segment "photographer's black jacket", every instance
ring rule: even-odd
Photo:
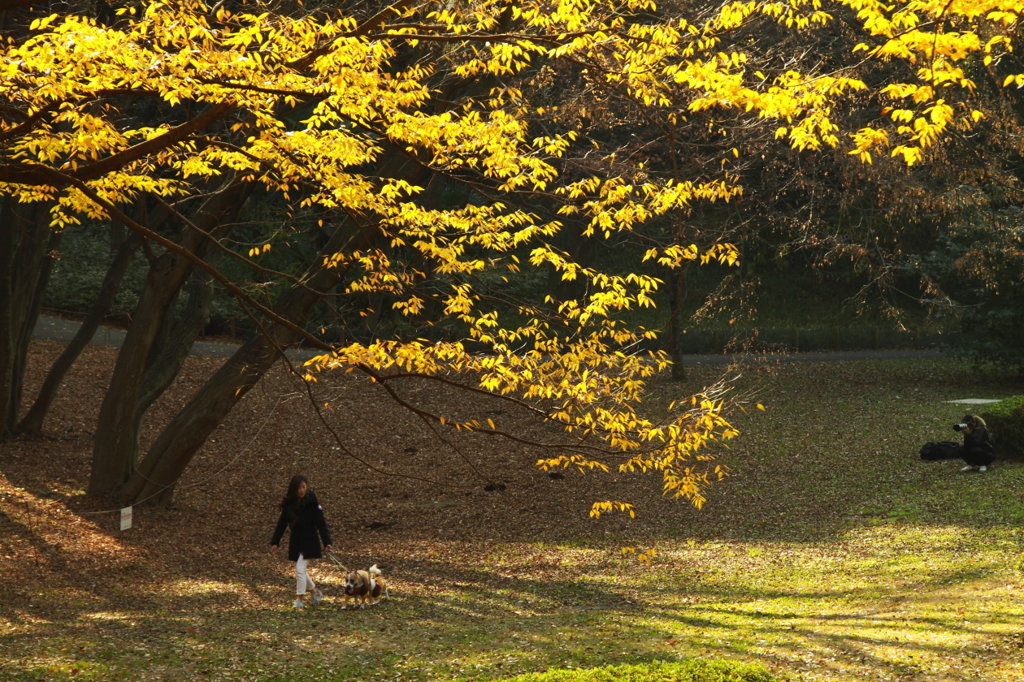
[[[279,545],[286,528],[291,527],[288,558],[293,561],[297,561],[300,554],[306,559],[322,558],[320,539],[325,546],[332,544],[330,535],[322,509],[314,493],[310,489],[302,499],[297,498],[284,505],[271,541],[271,545]]]
[[[964,434],[964,443],[960,452],[960,456],[969,465],[978,466],[982,465],[987,466],[995,460],[995,450],[986,428],[983,427]]]
[[[990,440],[987,428],[983,428],[973,430],[969,433],[964,433],[964,447],[969,450],[979,448],[988,454],[994,454],[994,447]]]

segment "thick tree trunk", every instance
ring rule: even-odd
[[[176,322],[168,339],[154,350],[145,377],[138,408],[140,412],[145,412],[152,404],[170,385],[176,377],[196,340],[208,323],[214,294],[213,280],[209,273],[197,270],[193,273],[188,302],[180,320]],[[207,257],[207,262],[213,265],[220,260],[218,251]]]
[[[15,362],[15,350],[17,346],[15,316],[13,308],[13,282],[14,258],[16,239],[12,201],[9,197],[4,197],[0,209],[0,439],[8,436],[7,415],[13,412],[17,413],[18,407],[11,404]]]
[[[169,252],[162,255],[152,263],[131,324],[125,338],[104,400],[101,406],[94,445],[92,468],[88,490],[90,494],[113,493],[131,478],[138,454],[140,429],[144,411],[139,409],[148,370],[161,330],[166,328],[166,318],[178,292],[193,270],[192,262],[175,253]],[[198,227],[218,238],[229,231],[251,190],[251,184],[234,181],[225,186],[206,201],[193,221]],[[181,245],[201,258],[214,246],[209,239],[186,227]]]
[[[60,235],[52,236],[48,204],[17,204],[9,197],[4,197],[0,209],[0,421],[0,432],[4,437],[13,433],[19,416],[28,348],[40,308],[42,295],[52,264],[49,252],[51,245],[55,246]]]
[[[682,345],[683,327],[683,314],[682,310],[686,295],[686,263],[680,267],[672,270],[670,276],[669,296],[670,300],[669,353],[672,360],[671,376],[673,381],[685,381],[687,377]]]
[[[22,328],[20,338],[20,345],[17,350],[18,362],[15,366],[16,376],[21,377],[16,385],[17,391],[13,398],[13,403],[20,407],[23,396],[23,379],[26,368],[29,349],[35,326],[41,313],[42,303],[55,260],[55,255],[58,251],[63,234],[63,230],[51,230],[45,251],[41,256],[38,275],[36,283]],[[49,214],[40,217],[41,221],[49,222]]]
[[[121,282],[134,254],[142,244],[143,238],[139,235],[133,235],[122,241],[102,283],[99,294],[88,316],[57,360],[53,363],[34,403],[17,428],[18,432],[36,436],[40,435],[48,410],[59,391],[62,380],[81,352],[89,343],[100,323],[106,316],[117,295]]]
[[[168,253],[160,257],[152,264],[131,323],[125,338],[104,400],[101,405],[94,446],[92,468],[88,490],[92,494],[113,492],[128,480],[133,470],[137,451],[141,417],[137,408],[150,353],[163,323],[165,314],[184,278],[189,274],[192,264],[176,254]]]
[[[176,484],[195,454],[235,405],[280,358],[279,349],[297,341],[295,333],[282,326],[267,324],[267,336],[261,334],[250,339],[232,356],[163,430],[140,463],[135,474],[122,490],[125,500],[135,504],[143,503],[171,505]],[[296,324],[302,324],[312,313],[323,294],[335,286],[346,273],[343,267],[323,267],[323,257],[318,257],[301,281],[282,295],[273,308],[276,314]],[[323,256],[342,251],[351,240],[360,236],[357,228],[348,221],[337,229],[322,251]]]

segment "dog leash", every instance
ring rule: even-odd
[[[348,574],[349,571],[337,558],[332,552],[327,552],[327,557],[335,564],[341,568]]]

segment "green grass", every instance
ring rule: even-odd
[[[713,488],[702,512],[680,504],[656,506],[658,519],[596,527],[593,535],[504,543],[408,542],[394,599],[367,610],[340,610],[335,600],[305,612],[292,612],[281,597],[280,577],[225,568],[217,580],[164,579],[142,575],[100,594],[41,585],[31,600],[53,608],[0,607],[0,679],[24,681],[117,680],[311,680],[473,680],[517,678],[522,682],[590,682],[580,672],[543,676],[541,672],[695,660],[723,660],[761,666],[779,681],[1008,681],[1024,679],[1024,621],[1020,607],[1024,545],[1024,464],[1006,460],[984,475],[960,474],[958,462],[925,463],[916,458],[921,442],[956,437],[949,427],[964,409],[944,401],[965,397],[1000,397],[1021,392],[1018,384],[968,373],[953,361],[891,361],[793,365],[766,373],[748,370],[740,388],[759,386],[767,411],[735,416],[743,435],[718,455],[733,475]],[[619,550],[626,545],[657,550],[650,566]],[[3,511],[15,519],[17,509],[12,501]],[[337,594],[337,576],[325,582]]]
[[[650,664],[638,665],[609,666],[598,668],[562,670],[527,674],[512,678],[509,682],[771,682],[771,676],[762,667],[745,665],[721,661],[710,662],[694,661],[673,663],[659,662]]]

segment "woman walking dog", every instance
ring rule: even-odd
[[[322,539],[325,551],[330,551],[332,542],[322,508],[304,476],[296,475],[290,481],[286,495],[280,504],[280,516],[271,541],[271,554],[275,555],[286,528],[291,528],[288,552],[288,559],[296,562],[296,597],[294,608],[303,608],[305,604],[304,597],[308,591],[311,595],[311,603],[316,606],[324,595],[308,575],[307,566],[308,560],[322,557],[321,548]]]

